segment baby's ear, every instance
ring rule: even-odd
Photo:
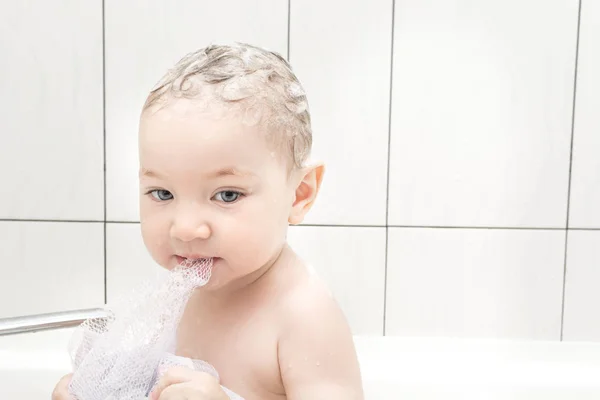
[[[324,164],[318,164],[306,167],[299,171],[299,179],[295,182],[299,182],[295,190],[295,196],[288,222],[293,225],[300,224],[314,203],[321,185],[325,169]]]

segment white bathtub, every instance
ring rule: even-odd
[[[359,356],[367,400],[424,399],[448,400],[457,399],[485,400],[489,399],[550,400],[560,399],[577,400],[600,399],[600,344],[579,343],[495,341],[381,337],[356,337],[356,345]],[[0,399],[31,400],[49,399],[52,389],[59,378],[69,372],[70,365],[66,349],[72,329],[62,329],[0,337]]]

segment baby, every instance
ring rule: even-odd
[[[301,223],[316,199],[324,172],[323,165],[306,165],[312,141],[309,110],[305,93],[287,62],[280,55],[249,45],[237,44],[229,46],[211,46],[186,56],[163,78],[148,97],[141,115],[139,136],[141,228],[144,242],[154,260],[169,271],[188,259],[213,258],[212,276],[207,285],[195,291],[186,307],[177,333],[177,355],[208,362],[219,372],[220,383],[210,375],[183,368],[173,368],[167,371],[149,397],[154,400],[227,400],[222,385],[248,400],[363,400],[361,376],[350,330],[341,310],[324,285],[286,242],[288,225]],[[53,396],[55,400],[70,399],[67,390],[70,374],[58,383]]]

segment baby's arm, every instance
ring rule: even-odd
[[[288,312],[284,318],[283,332],[278,345],[279,363],[286,394],[288,400],[363,400],[363,392],[360,371],[350,330],[344,316],[336,302],[318,284],[312,283],[308,287],[290,295],[289,302],[285,301]]]

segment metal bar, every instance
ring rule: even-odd
[[[104,318],[107,316],[106,311],[99,309],[84,309],[79,310],[17,317],[0,319],[0,336],[10,335],[23,333],[65,328],[74,327],[79,325],[86,320],[92,318]]]

